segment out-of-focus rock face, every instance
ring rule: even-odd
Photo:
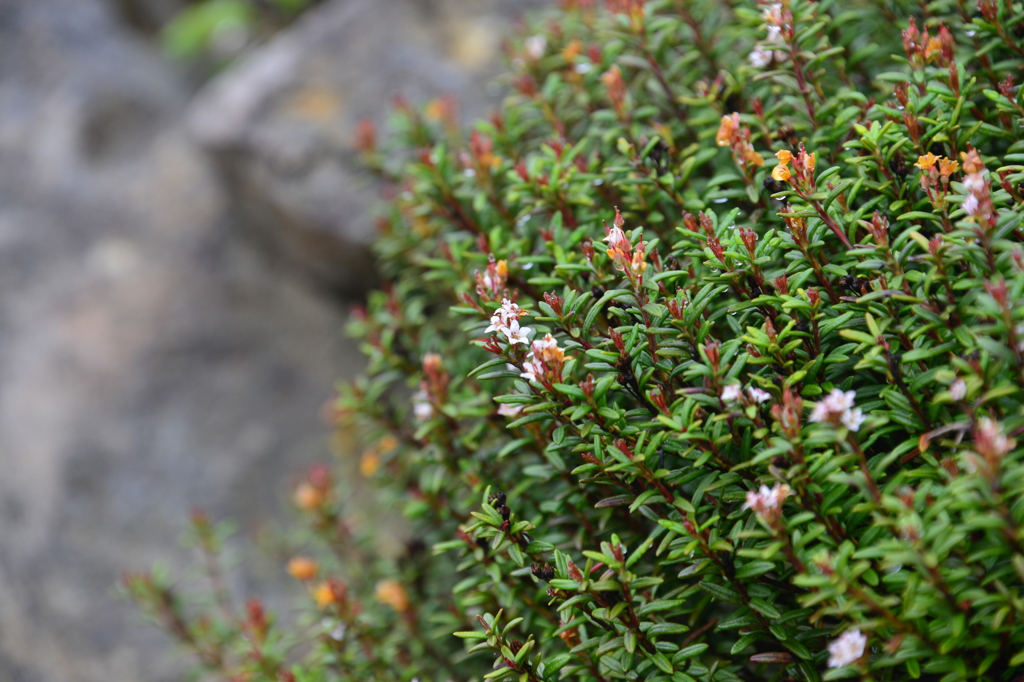
[[[486,95],[485,83],[493,72],[506,24],[528,7],[544,4],[541,0],[339,0],[317,7],[267,45],[229,69],[197,94],[187,116],[190,133],[214,156],[249,227],[267,239],[274,251],[301,265],[321,281],[345,291],[363,285],[368,277],[366,248],[375,232],[367,209],[376,197],[368,180],[359,172],[350,148],[356,123],[366,117],[378,119],[397,93],[415,102],[444,93],[456,97],[464,114],[477,117],[498,104],[497,94]]]
[[[157,558],[177,568],[188,555],[175,544],[193,505],[241,520],[248,531],[280,515],[289,479],[308,464],[330,456],[319,411],[338,378],[353,375],[362,361],[342,335],[343,305],[309,285],[308,271],[343,289],[365,283],[365,245],[371,234],[363,212],[375,193],[359,181],[346,151],[353,124],[362,116],[377,116],[396,90],[418,99],[453,92],[477,112],[489,102],[478,86],[497,45],[500,16],[530,3],[510,0],[331,0],[210,85],[193,105],[176,71],[117,12],[118,6],[170,7],[173,0],[0,0],[0,524],[0,680],[15,682],[124,682],[181,679],[182,663],[170,657],[164,635],[141,624],[133,608],[109,599],[120,570],[148,568]],[[288,606],[290,591],[276,560],[266,558],[235,575],[233,589],[275,595],[276,606]]]
[[[175,544],[193,505],[255,525],[281,512],[289,475],[327,454],[327,428],[317,416],[336,379],[353,373],[360,362],[352,345],[343,339],[341,306],[309,289],[248,246],[204,154],[187,137],[178,121],[187,104],[185,86],[148,46],[116,23],[106,6],[93,0],[0,1],[0,471],[0,679],[12,682],[110,682],[181,679],[182,662],[170,657],[163,634],[146,627],[131,606],[111,600],[120,570],[148,568],[156,558],[179,566],[188,555]],[[237,577],[239,588],[256,578],[249,570]]]

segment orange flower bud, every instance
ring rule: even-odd
[[[296,489],[293,500],[294,504],[300,509],[308,511],[318,508],[323,503],[324,499],[322,493],[308,482],[300,484]]]
[[[363,476],[368,478],[373,476],[379,468],[380,464],[380,456],[378,451],[374,449],[369,449],[362,454],[359,465],[360,472]]]
[[[972,149],[968,152],[961,152],[961,158],[963,162],[963,168],[965,173],[970,174],[979,173],[985,170],[985,166],[981,159],[980,155],[976,149]]]
[[[409,605],[407,593],[401,583],[395,580],[388,579],[379,581],[376,585],[375,590],[376,600],[389,606],[399,613],[403,613],[408,610]]]
[[[738,128],[738,113],[731,115],[726,115],[722,117],[720,125],[716,135],[716,142],[718,146],[726,146],[731,144],[734,136]]]
[[[310,580],[316,576],[319,569],[316,560],[301,556],[292,558],[289,562],[287,568],[288,573],[294,578],[301,581],[306,581]]]
[[[746,162],[756,167],[760,167],[764,165],[765,161],[755,150],[752,146],[748,145],[744,150],[743,157]]]
[[[337,598],[334,590],[329,582],[324,581],[313,591],[313,597],[319,609],[324,609],[328,606],[336,602]]]

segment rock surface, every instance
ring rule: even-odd
[[[0,0],[0,463],[0,679],[12,682],[120,682],[182,679],[182,664],[169,655],[163,634],[144,626],[131,606],[110,600],[120,570],[148,568],[155,559],[178,567],[190,556],[175,544],[193,505],[242,520],[248,531],[281,516],[289,479],[309,463],[328,457],[328,430],[318,417],[338,378],[354,375],[362,361],[341,332],[346,304],[334,294],[365,282],[366,207],[373,194],[352,169],[346,148],[354,120],[378,113],[397,88],[411,97],[474,93],[487,69],[473,66],[492,57],[496,31],[470,37],[468,25],[499,25],[498,4],[451,0],[330,0],[188,103],[190,88],[115,11],[121,0]],[[287,606],[291,587],[274,559],[266,558],[235,577],[235,589],[274,595]],[[243,94],[255,64],[287,53],[285,77],[257,79],[256,94]],[[232,81],[246,108],[227,110]],[[234,122],[213,136],[209,120]],[[311,286],[310,272],[332,290]],[[505,1],[499,11],[528,3]]]
[[[368,179],[359,171],[350,147],[356,125],[363,118],[379,119],[397,93],[412,101],[424,101],[439,94],[455,96],[465,117],[484,115],[500,101],[496,89],[487,94],[485,84],[495,68],[503,32],[513,16],[532,6],[546,4],[540,0],[338,0],[316,8],[268,44],[227,71],[198,93],[186,117],[192,136],[217,159],[219,169],[249,229],[266,241],[273,251],[300,265],[318,280],[347,293],[366,282],[366,248],[375,230],[368,210],[376,196]]]

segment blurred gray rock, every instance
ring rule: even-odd
[[[110,599],[121,569],[146,569],[157,559],[178,568],[190,556],[175,543],[194,505],[241,520],[250,532],[282,515],[289,479],[311,462],[328,458],[328,429],[318,417],[338,378],[354,374],[361,360],[342,332],[343,304],[316,291],[249,243],[208,160],[179,125],[188,92],[176,74],[142,39],[115,22],[107,6],[96,0],[0,0],[0,469],[0,680],[7,682],[120,682],[182,679],[184,662],[171,656],[164,634],[142,624],[132,606]],[[266,558],[236,576],[235,588],[277,595],[280,606],[294,587],[275,559]]]
[[[368,274],[367,246],[375,233],[369,208],[377,197],[371,182],[359,169],[350,146],[357,123],[365,117],[379,121],[396,94],[418,103],[443,93],[456,97],[466,118],[483,115],[500,103],[497,91],[484,88],[495,69],[503,33],[511,19],[529,7],[547,4],[544,0],[331,0],[314,9],[263,47],[233,66],[200,91],[190,106],[187,118],[190,133],[212,156],[248,226],[277,253],[300,265],[317,279],[345,292],[365,285]]]

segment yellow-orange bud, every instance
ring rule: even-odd
[[[409,605],[407,593],[401,583],[395,580],[388,579],[379,581],[376,585],[375,592],[376,600],[389,606],[399,613],[403,613],[408,610]]]
[[[312,579],[318,574],[318,565],[315,560],[305,557],[294,557],[289,562],[287,568],[288,573],[294,578],[301,581],[307,581]]]
[[[309,483],[302,483],[296,488],[293,500],[295,505],[300,509],[308,511],[318,508],[322,504],[324,499],[322,494],[319,490]]]
[[[336,595],[329,582],[323,582],[317,586],[313,593],[314,599],[319,609],[324,609],[337,601]]]
[[[368,478],[373,476],[379,468],[380,464],[380,455],[376,450],[371,449],[364,452],[361,456],[359,466],[360,472],[363,476]]]

